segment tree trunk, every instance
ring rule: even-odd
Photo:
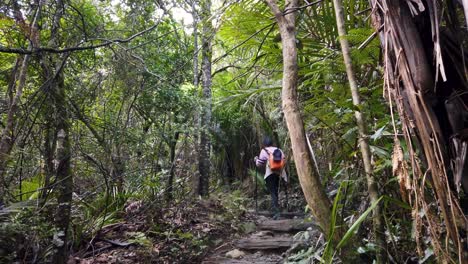
[[[346,37],[346,33],[342,1],[340,0],[333,0],[334,4],[337,25],[342,52],[352,95],[353,104],[359,110],[361,105],[360,96],[350,53],[348,41]],[[370,200],[372,204],[377,202],[379,198],[378,186],[375,180],[371,163],[371,156],[367,133],[367,128],[364,114],[360,111],[356,109],[355,114],[356,122],[358,126],[359,136],[359,145],[361,150],[368,188]],[[373,211],[373,229],[377,247],[376,250],[377,263],[386,263],[386,248],[385,237],[382,214],[380,205],[377,205]]]
[[[44,134],[44,143],[43,162],[44,162],[42,175],[44,175],[44,185],[40,195],[41,200],[41,204],[45,204],[47,197],[49,192],[50,182],[54,174],[54,166],[53,164],[55,144],[51,144],[55,141],[55,136],[52,136],[51,129],[51,121],[47,120],[45,125]],[[52,113],[48,111],[46,112],[52,114]]]
[[[73,181],[70,164],[71,156],[71,151],[69,137],[68,112],[66,107],[63,75],[61,72],[59,79],[55,87],[55,101],[57,109],[57,114],[58,118],[56,126],[57,132],[57,140],[56,159],[58,163],[56,174],[57,186],[57,199],[58,205],[56,210],[55,221],[56,222],[58,243],[55,244],[57,252],[54,256],[54,263],[66,263],[68,259],[68,229],[70,220],[70,216],[73,187]]]
[[[191,6],[192,8],[193,28],[194,47],[193,56],[193,84],[196,90],[198,90],[199,81],[198,78],[198,52],[199,54],[198,47],[198,14],[196,8],[196,0],[192,0]]]
[[[54,235],[54,240],[55,252],[53,256],[53,263],[66,263],[68,259],[68,231],[70,220],[73,185],[73,179],[71,171],[71,150],[69,138],[69,123],[68,104],[66,99],[66,95],[63,68],[67,59],[70,54],[66,53],[61,56],[49,54],[42,57],[43,63],[43,68],[48,81],[49,89],[56,113],[55,127],[56,133],[56,155],[55,160],[57,161],[56,176],[56,189],[58,205],[55,212],[55,219],[56,232]],[[65,3],[61,0],[56,1],[56,12],[54,15],[50,35],[50,39],[48,45],[55,48],[59,46],[60,23],[65,11]]]
[[[203,20],[202,41],[202,85],[203,89],[202,96],[203,101],[202,112],[200,123],[200,133],[199,156],[199,172],[200,174],[198,184],[198,194],[203,197],[207,197],[209,194],[210,159],[211,142],[209,133],[211,126],[211,84],[212,86],[211,71],[212,49],[211,41],[213,33],[212,22],[210,18],[211,14],[211,0],[204,0],[202,3],[202,16]]]
[[[16,123],[16,115],[18,111],[18,104],[21,97],[23,88],[25,83],[27,67],[30,55],[26,55],[21,59],[17,59],[17,65],[20,64],[19,82],[16,86],[16,70],[13,71],[11,90],[13,91],[16,87],[16,94],[11,97],[6,120],[6,125],[3,130],[0,136],[0,203],[0,209],[4,202],[6,192],[5,191],[5,186],[7,185],[3,178],[5,173],[10,154],[14,144],[14,130]],[[21,63],[18,62],[21,60]]]
[[[115,151],[114,152],[111,156],[111,160],[112,166],[111,171],[112,181],[112,185],[116,188],[118,193],[123,193],[124,189],[124,183],[125,163],[120,149],[121,148],[117,146]]]
[[[193,43],[194,47],[193,56],[193,83],[196,97],[200,96],[199,95],[199,45],[198,38],[199,40],[198,27],[198,21],[199,17],[198,12],[196,6],[197,0],[192,0],[191,5],[192,10],[193,26]],[[195,129],[194,131],[195,139],[193,142],[193,149],[198,150],[192,152],[192,159],[199,161],[199,156],[198,149],[199,151],[200,128],[200,120],[201,110],[198,104],[194,113],[194,117],[193,124]],[[190,181],[190,185],[192,186],[192,195],[198,195],[198,187],[200,178],[200,174],[198,168],[194,170],[192,178]]]
[[[169,175],[167,182],[166,193],[166,201],[169,202],[173,199],[173,189],[175,169],[175,164],[176,148],[177,142],[179,138],[180,132],[175,132],[174,136],[175,137],[171,138],[170,145],[170,163],[171,165]]]
[[[331,205],[322,185],[317,172],[313,166],[313,162],[307,146],[303,122],[298,103],[297,92],[298,67],[297,64],[297,53],[295,33],[296,33],[295,22],[295,12],[284,15],[277,5],[275,0],[267,0],[268,5],[274,14],[280,30],[283,54],[283,70],[282,93],[282,105],[291,141],[293,155],[302,189],[308,205],[322,230],[327,236],[330,235],[331,209]],[[298,5],[298,0],[291,0],[286,3],[289,9],[295,9]]]
[[[18,105],[21,99],[26,80],[28,65],[31,56],[27,54],[18,58],[16,62],[21,61],[20,65],[20,69],[18,77],[18,83],[17,85],[15,76],[12,76],[13,85],[11,87],[11,94],[15,89],[16,91],[15,95],[11,98],[7,114],[5,127],[0,136],[0,207],[2,206],[5,195],[3,176],[12,149],[14,144],[14,131],[16,124],[16,117],[18,110]],[[38,2],[38,7],[35,12],[33,20],[28,31],[31,33],[29,46],[29,50],[33,49],[36,43],[32,42],[37,38],[37,32],[36,28],[40,5]],[[24,19],[17,3],[17,1],[12,1],[15,20],[18,26],[27,28]]]

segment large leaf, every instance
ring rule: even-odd
[[[372,211],[379,203],[384,197],[383,196],[378,199],[378,200],[371,204],[371,206],[358,218],[348,230],[340,241],[337,246],[337,250],[338,249],[344,246],[354,235],[356,231],[359,227],[365,220],[367,217]]]

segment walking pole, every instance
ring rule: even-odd
[[[289,182],[291,179],[289,163],[288,162],[285,169],[286,171],[285,190],[286,206],[286,211],[289,212],[289,208],[288,193]]]
[[[281,179],[282,177],[281,176],[282,172],[280,172],[280,175],[278,177],[278,192],[277,196],[278,202],[278,208],[280,214],[281,212],[281,201],[280,197],[281,187],[282,184],[281,183],[282,180]]]
[[[288,195],[288,188],[289,182],[288,180],[290,179],[286,180],[285,185],[285,191],[286,207],[286,212],[289,212],[289,208]]]
[[[258,169],[255,163],[255,196],[254,194],[255,200],[255,210],[256,214],[258,213],[258,209],[257,194],[257,183]]]

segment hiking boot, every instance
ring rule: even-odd
[[[273,215],[273,220],[279,220],[280,216],[280,213],[278,212]]]

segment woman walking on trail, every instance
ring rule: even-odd
[[[278,199],[279,185],[280,175],[286,182],[287,180],[286,174],[284,170],[285,158],[284,154],[281,149],[274,146],[272,141],[270,137],[265,136],[262,143],[263,143],[262,149],[258,157],[254,158],[257,167],[265,168],[265,175],[264,177],[266,184],[271,196],[271,208],[274,215],[272,218],[276,220],[279,219],[280,213]]]

